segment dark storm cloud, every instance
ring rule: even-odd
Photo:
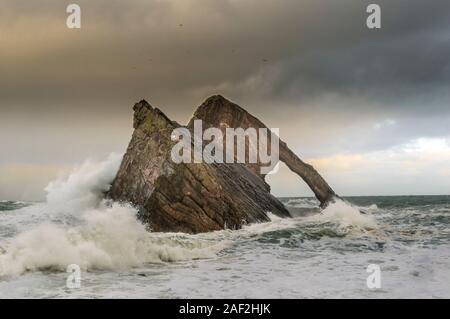
[[[450,2],[437,0],[429,1],[375,1],[382,6],[382,30],[367,30],[365,25],[367,1],[344,0],[340,1],[287,0],[281,1],[252,0],[246,1],[78,1],[82,9],[82,29],[78,31],[65,29],[65,3],[47,0],[31,3],[27,1],[7,1],[6,9],[1,12],[3,34],[6,39],[2,45],[0,96],[4,103],[15,107],[33,104],[44,108],[68,99],[87,105],[89,101],[99,101],[111,110],[110,101],[114,104],[149,96],[168,105],[176,112],[177,108],[192,107],[211,90],[223,88],[225,92],[237,98],[263,97],[270,100],[287,99],[295,102],[318,97],[325,93],[368,95],[372,99],[386,99],[390,108],[408,99],[440,91],[449,82],[449,22]],[[239,88],[266,69],[259,89],[240,93]]]
[[[168,114],[183,123],[195,108],[209,94],[221,93],[244,105],[270,123],[287,123],[320,111],[322,119],[328,125],[321,130],[331,135],[334,126],[342,134],[353,129],[352,121],[361,121],[364,126],[387,118],[422,117],[438,112],[449,114],[450,2],[437,0],[429,1],[412,0],[376,1],[382,7],[382,30],[369,30],[366,26],[366,7],[372,1],[290,0],[278,1],[260,0],[112,1],[77,1],[82,9],[82,30],[68,30],[65,25],[65,2],[47,0],[31,2],[20,0],[5,2],[0,13],[0,107],[4,118],[11,114],[16,118],[30,119],[50,117],[55,121],[67,121],[67,115],[81,117],[87,112],[92,116],[114,118],[130,118],[130,105],[143,97],[162,107]],[[411,138],[426,134],[432,135],[433,118],[421,130],[405,129],[397,136],[408,130]],[[378,133],[377,142],[364,145],[389,146],[397,138],[385,139]],[[307,137],[308,132],[301,128],[300,133],[317,145],[315,139]]]
[[[404,107],[418,107],[423,108],[424,104],[442,111],[449,111],[448,102],[448,87],[450,83],[450,18],[449,25],[445,28],[438,25],[434,28],[415,33],[398,34],[394,37],[390,33],[383,37],[378,37],[374,39],[370,36],[348,46],[321,50],[312,49],[280,65],[280,72],[275,81],[273,94],[280,96],[289,96],[311,98],[324,93],[335,93],[343,95],[355,95],[366,96],[371,99],[380,102],[387,108]],[[381,32],[389,33],[385,27]]]
[[[180,0],[153,1],[147,0],[76,0],[68,2],[56,0],[2,0],[0,15],[0,170],[4,183],[0,187],[0,199],[11,188],[19,199],[24,184],[41,185],[59,168],[92,156],[101,157],[112,151],[122,152],[125,148],[131,131],[131,105],[144,97],[179,122],[186,122],[196,106],[209,95],[220,93],[242,105],[272,127],[281,127],[282,137],[303,157],[309,158],[378,151],[401,146],[417,139],[449,137],[450,109],[450,1],[446,0]],[[79,4],[82,10],[82,27],[79,31],[66,29],[66,5],[71,2]],[[382,30],[369,30],[366,26],[366,8],[369,3],[379,3],[382,9]],[[429,167],[441,165],[446,173],[445,158],[443,162]],[[43,174],[34,176],[32,172],[41,169]],[[395,173],[402,164],[385,173]]]

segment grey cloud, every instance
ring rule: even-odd
[[[434,38],[432,32],[408,37],[404,39],[389,39],[381,41],[372,41],[368,40],[349,47],[327,51],[312,51],[300,57],[295,58],[280,66],[281,72],[275,80],[273,94],[281,97],[288,96],[300,98],[314,98],[321,94],[333,92],[342,95],[360,95],[376,101],[383,102],[386,107],[403,107],[414,104],[423,107],[422,100],[447,111],[448,94],[447,89],[450,83],[450,31],[448,39]],[[436,94],[445,98],[435,103]]]
[[[162,108],[174,119],[184,123],[195,108],[209,94],[221,93],[241,104],[273,126],[283,127],[287,134],[286,139],[308,155],[382,149],[422,136],[448,135],[449,106],[450,54],[450,2],[446,0],[383,0],[371,1],[339,0],[257,0],[237,1],[233,0],[161,1],[77,0],[82,8],[82,30],[75,31],[65,28],[65,3],[54,0],[31,1],[19,0],[6,0],[0,12],[0,110],[3,121],[17,124],[0,127],[1,136],[13,135],[23,144],[20,148],[5,142],[8,148],[1,162],[35,159],[45,161],[54,158],[67,136],[73,141],[80,137],[77,149],[56,157],[62,162],[74,158],[78,160],[96,148],[95,140],[102,145],[101,150],[122,148],[128,137],[132,103],[143,98]],[[374,31],[365,28],[366,6],[374,1],[382,6],[382,29]],[[23,127],[35,128],[40,125],[38,136],[46,146],[37,155],[29,138],[32,134]],[[397,119],[397,126],[381,131],[373,131],[372,124],[387,118]],[[95,128],[88,130],[82,120],[71,121],[72,116],[88,117]],[[117,145],[107,139],[111,130],[122,136]],[[70,134],[51,124],[57,118]],[[119,122],[124,123],[112,129],[108,125]],[[95,131],[104,132],[97,137]],[[330,135],[334,140],[330,147]]]
[[[27,1],[9,1],[4,14],[5,32],[34,33],[49,44],[32,57],[8,56],[1,67],[4,75],[0,79],[0,95],[4,101],[14,101],[20,98],[25,102],[56,101],[66,98],[87,101],[151,95],[157,99],[181,107],[181,101],[203,87],[218,87],[225,83],[240,83],[260,72],[267,64],[276,66],[281,71],[278,77],[268,77],[273,87],[271,98],[299,98],[291,92],[302,91],[301,96],[313,97],[330,90],[346,95],[350,89],[362,94],[369,89],[386,95],[398,88],[415,83],[418,88],[432,81],[448,81],[448,38],[443,32],[448,29],[449,1],[379,1],[383,10],[383,30],[370,32],[365,26],[367,1],[294,0],[276,1],[163,1],[79,1],[83,11],[83,29],[75,32],[66,29],[64,5],[60,2],[47,0],[32,4]],[[29,29],[15,22],[19,16],[20,21],[29,21]],[[39,46],[39,41],[31,41],[31,48]],[[265,92],[254,91],[258,96]],[[48,21],[44,28],[42,21]]]

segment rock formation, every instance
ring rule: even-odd
[[[199,119],[203,121],[205,130],[208,126],[225,129],[226,127],[246,129],[250,127],[257,128],[267,128],[267,126],[236,104],[229,101],[220,95],[216,95],[209,98],[197,109],[188,125],[191,127],[195,119]],[[322,207],[325,207],[333,198],[337,196],[331,188],[315,169],[310,165],[304,162],[280,139],[279,150],[279,159],[286,164],[289,169],[299,175],[308,185],[314,193],[316,197],[320,202]],[[256,173],[259,173],[259,165],[247,164],[247,167]],[[247,144],[246,147],[252,147]]]
[[[227,164],[185,163],[175,164],[171,158],[171,149],[176,143],[170,138],[174,129],[181,126],[173,121],[160,111],[143,100],[134,106],[134,132],[116,177],[107,196],[115,200],[130,203],[138,208],[140,219],[154,231],[162,231],[196,233],[223,229],[225,228],[236,229],[247,223],[268,221],[268,211],[280,217],[290,217],[289,213],[279,200],[270,194],[270,188],[259,171],[260,164]],[[201,119],[205,125],[204,129],[209,127],[258,128],[266,128],[264,124],[237,105],[220,96],[212,96],[198,108],[186,128],[192,129],[194,119]],[[281,140],[279,158],[293,171],[302,177],[311,188],[323,206],[333,199],[336,195],[314,168],[300,160]]]

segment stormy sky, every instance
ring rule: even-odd
[[[1,0],[0,10],[0,199],[42,200],[45,196],[44,187],[51,180],[89,158],[102,159],[112,152],[124,152],[132,131],[132,105],[144,97],[173,119],[185,124],[197,106],[210,95],[221,94],[244,107],[271,127],[280,128],[280,135],[300,157],[313,164],[341,195],[450,194],[450,0],[279,0],[131,0],[79,0],[70,2],[57,0]],[[279,173],[268,178],[276,195],[297,196],[312,194],[300,180],[283,167]],[[366,26],[366,7],[370,2],[381,5],[382,29],[370,31]],[[68,29],[66,7],[73,2],[80,5],[82,12],[81,29]]]

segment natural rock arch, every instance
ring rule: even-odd
[[[280,217],[290,217],[289,213],[282,203],[270,193],[270,187],[259,172],[260,164],[238,164],[174,163],[170,158],[171,150],[175,143],[171,138],[172,131],[180,125],[170,119],[161,111],[143,100],[134,106],[134,132],[117,174],[108,193],[109,197],[118,201],[131,203],[139,209],[139,217],[153,231],[176,231],[192,233],[204,232],[229,228],[236,229],[247,223],[269,221],[268,211]],[[218,94],[207,99],[196,111],[186,128],[192,128],[192,124],[195,119],[200,119],[206,124],[203,129],[213,126],[217,127],[266,128],[264,124],[237,105]],[[284,142],[280,141],[279,158],[293,171],[303,178],[313,191],[323,207],[336,196],[334,192],[313,167],[300,160],[287,146]]]
[[[197,109],[187,127],[192,126],[194,119],[199,119],[213,127],[228,127],[235,128],[240,127],[246,129],[250,127],[257,128],[268,128],[265,124],[238,105],[231,102],[220,95],[216,95],[209,98]],[[323,207],[337,196],[330,186],[312,166],[304,162],[288,147],[286,143],[280,140],[279,149],[279,158],[290,170],[298,175],[303,179],[313,192]],[[248,164],[247,166],[256,173],[259,173],[259,167],[254,165]]]

